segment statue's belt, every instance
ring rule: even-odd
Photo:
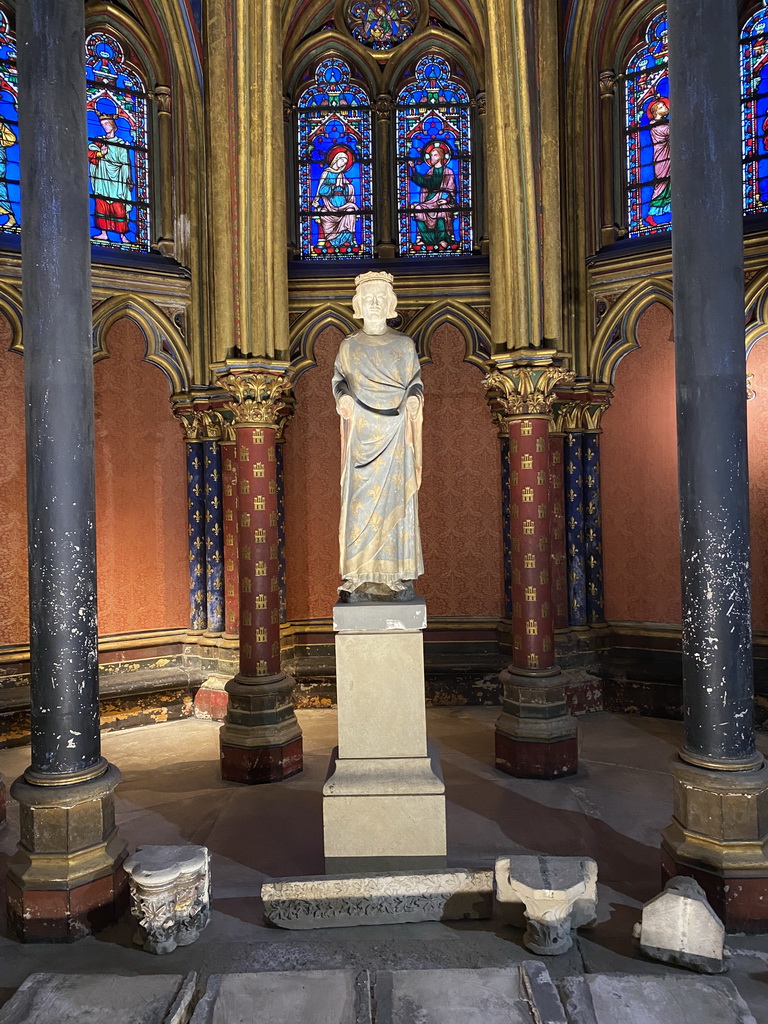
[[[400,415],[399,407],[387,409],[380,409],[369,406],[356,397],[354,400],[359,406],[368,411],[378,415],[387,416],[396,416]]]

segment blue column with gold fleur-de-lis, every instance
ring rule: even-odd
[[[587,622],[585,533],[584,510],[583,441],[582,432],[574,430],[565,432],[565,494],[568,601],[570,626],[586,626]]]
[[[589,624],[604,622],[603,562],[600,487],[600,458],[599,431],[585,431],[582,436],[583,475],[584,489],[584,547],[585,569],[586,616]]]
[[[206,437],[203,443],[204,471],[205,533],[207,634],[218,635],[224,632],[224,547],[221,452],[220,448],[221,424],[219,413],[209,412],[204,414]]]
[[[189,578],[190,632],[201,633],[205,631],[207,624],[205,533],[204,467],[202,425],[199,413],[183,410],[178,415],[184,431],[186,454],[187,484],[187,521]]]

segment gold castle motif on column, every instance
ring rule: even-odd
[[[570,384],[574,379],[574,373],[554,365],[539,367],[523,366],[502,370],[494,363],[490,363],[488,371],[482,382],[493,417],[498,422],[517,416],[550,414],[555,397],[555,387]]]
[[[284,373],[273,373],[261,371],[245,371],[243,372],[229,373],[219,378],[217,383],[229,392],[230,400],[227,404],[227,408],[232,414],[236,425],[263,425],[278,428],[282,426],[292,413],[295,400],[292,391],[292,379]]]

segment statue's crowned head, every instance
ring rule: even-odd
[[[397,303],[397,298],[393,289],[394,280],[392,275],[386,272],[370,271],[355,278],[356,291],[352,302],[355,319],[364,319],[362,300],[363,295],[369,292],[376,291],[383,298],[386,309],[386,318],[390,320],[395,314]]]

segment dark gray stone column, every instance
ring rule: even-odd
[[[768,824],[761,810],[768,796],[768,773],[754,744],[746,400],[738,6],[735,0],[668,0],[671,134],[672,229],[683,609],[683,669],[685,736],[679,759],[673,767],[674,817],[662,836],[662,875],[687,874],[698,880],[729,931],[764,931],[768,922]]]
[[[118,868],[125,854],[114,825],[113,791],[120,774],[101,757],[99,731],[90,257],[84,54],[84,6],[82,0],[27,0],[18,7],[19,124],[24,225],[22,235],[31,669],[31,766],[10,791],[22,805],[20,846],[8,865],[9,926],[23,940],[70,941],[111,920],[124,884]]]

